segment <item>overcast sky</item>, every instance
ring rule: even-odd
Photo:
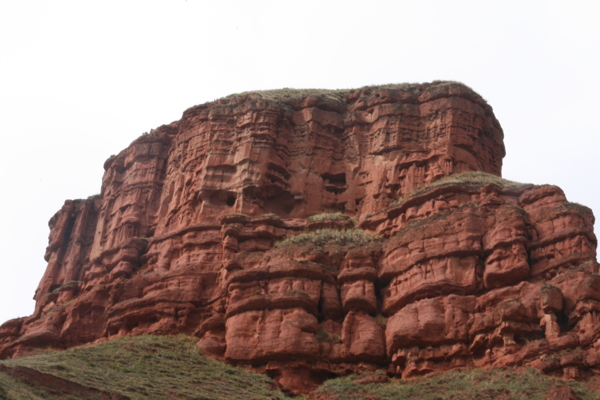
[[[279,88],[353,88],[376,84],[456,79],[470,86],[490,103],[504,130],[507,153],[502,174],[509,180],[539,184],[550,183],[562,186],[569,200],[585,204],[600,214],[599,100],[600,84],[600,2],[594,1],[335,1],[146,1],[58,1],[0,0],[0,123],[2,152],[0,162],[0,321],[32,314],[35,305],[31,299],[47,264],[43,259],[49,231],[47,222],[66,200],[99,194],[104,160],[120,151],[139,135],[162,124],[177,120],[186,108],[237,92]]]

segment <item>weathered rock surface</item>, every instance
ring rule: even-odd
[[[207,354],[268,373],[292,390],[306,390],[330,375],[384,368],[391,374],[407,377],[456,367],[526,365],[580,379],[600,367],[600,287],[592,211],[569,201],[558,187],[517,184],[499,178],[504,151],[502,130],[486,101],[462,84],[443,82],[419,85],[402,85],[313,94],[286,90],[233,96],[186,110],[181,120],[159,128],[133,142],[127,149],[106,161],[101,195],[67,202],[51,220],[46,271],[35,294],[36,312],[30,317],[8,321],[0,327],[0,357],[16,357],[35,347],[68,347],[124,335],[178,332],[197,335],[199,347]]]

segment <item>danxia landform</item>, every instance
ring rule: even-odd
[[[14,358],[48,346],[61,349],[133,335],[182,333],[196,338],[198,348],[207,356],[265,373],[290,390],[307,392],[330,377],[379,370],[391,377],[405,378],[460,368],[526,366],[570,379],[585,379],[600,369],[600,290],[593,214],[589,208],[569,202],[561,189],[551,185],[520,184],[502,179],[503,131],[490,106],[471,89],[461,83],[437,81],[432,83],[389,85],[351,90],[280,90],[237,94],[185,110],[179,121],[156,128],[107,161],[100,194],[87,199],[70,200],[51,218],[46,271],[35,294],[36,306],[33,315],[8,321],[0,327],[0,357]]]

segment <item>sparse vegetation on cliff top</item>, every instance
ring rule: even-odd
[[[434,182],[427,186],[427,188],[433,188],[450,184],[468,184],[480,186],[490,183],[502,188],[510,189],[514,190],[521,189],[529,184],[511,181],[489,173],[478,171],[471,171],[457,174],[453,174]]]
[[[360,229],[348,229],[344,230],[326,229],[319,229],[313,232],[303,233],[290,237],[276,244],[275,247],[282,247],[292,245],[312,245],[320,247],[327,245],[332,245],[347,246],[350,248],[366,245],[382,240],[382,238],[378,235],[368,233]]]
[[[314,88],[304,89],[284,88],[280,89],[248,91],[230,95],[224,98],[232,98],[249,95],[255,95],[266,100],[280,101],[285,100],[303,98],[311,96],[319,96],[328,97],[334,100],[339,100],[343,97],[360,90],[383,90],[388,89],[405,91],[417,96],[428,89],[445,87],[452,85],[459,85],[475,93],[471,88],[461,82],[453,81],[434,81],[429,83],[401,83],[377,85],[369,85],[354,89],[318,89]]]
[[[507,180],[495,175],[479,171],[473,171],[456,174],[453,174],[433,182],[427,185],[416,189],[407,195],[393,202],[392,205],[397,205],[412,197],[422,194],[437,188],[452,185],[461,185],[475,187],[481,187],[487,184],[491,184],[496,186],[501,189],[518,190],[530,185],[530,184],[521,183]]]

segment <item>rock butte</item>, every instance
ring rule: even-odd
[[[183,333],[198,336],[198,347],[208,355],[268,373],[290,390],[306,392],[330,376],[382,369],[395,376],[408,377],[460,367],[500,367],[522,364],[580,380],[600,370],[600,288],[592,210],[567,201],[560,187],[512,183],[500,178],[504,153],[503,132],[489,105],[468,87],[452,81],[423,84],[401,84],[341,91],[287,89],[234,95],[186,110],[181,119],[137,138],[129,147],[106,161],[101,194],[84,200],[68,200],[50,221],[51,232],[45,257],[49,264],[35,294],[36,306],[33,316],[11,320],[0,326],[0,355],[4,358],[21,356],[39,347],[65,348],[126,335]]]

